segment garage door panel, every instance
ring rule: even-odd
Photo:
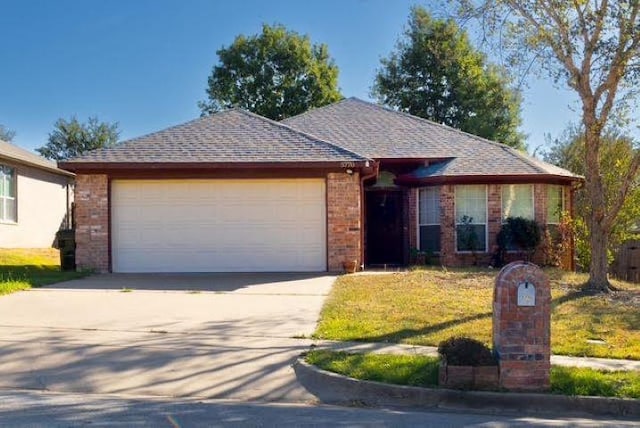
[[[113,270],[117,272],[286,271],[320,271],[326,269],[326,217],[324,180],[319,179],[298,180],[113,180],[112,185],[112,250]]]

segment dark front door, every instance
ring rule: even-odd
[[[403,229],[402,225],[403,217],[402,191],[368,191],[366,195],[366,228],[367,232],[366,251],[366,264],[371,265],[381,265],[385,264],[398,265],[403,264]]]

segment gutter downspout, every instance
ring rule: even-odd
[[[360,249],[361,270],[364,270],[365,242],[365,222],[366,224],[365,200],[364,181],[378,176],[379,170],[379,162],[371,160],[373,170],[370,174],[362,175],[360,178],[361,207],[361,214],[360,212],[361,220],[360,235],[361,251]]]

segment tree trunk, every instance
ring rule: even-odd
[[[586,290],[594,292],[605,293],[610,292],[610,284],[608,278],[608,259],[607,255],[608,243],[608,235],[599,222],[592,218],[591,219],[590,235],[591,253],[590,274],[589,279],[586,285]]]
[[[603,179],[600,173],[600,141],[601,127],[596,124],[595,115],[589,114],[594,112],[593,100],[589,99],[585,104],[585,114],[584,118],[585,130],[585,176],[587,196],[590,203],[588,218],[591,250],[590,275],[586,287],[587,291],[607,293],[610,289],[608,278],[608,259],[607,255],[609,234],[609,229],[606,225],[607,217],[605,196]]]

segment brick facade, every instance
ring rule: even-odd
[[[358,265],[362,263],[361,257],[362,209],[361,205],[362,201],[359,174],[355,173],[351,175],[344,173],[328,173],[327,178],[327,236],[328,270],[335,272],[343,270],[343,263],[357,260]]]
[[[418,226],[418,188],[411,188],[406,190],[406,202],[407,200],[406,210],[408,222],[409,227],[405,227],[404,231],[407,231],[407,240],[409,245],[408,249],[419,248],[417,228]]]
[[[76,178],[75,193],[75,214],[76,264],[78,269],[91,269],[102,273],[109,271],[109,213],[108,176],[103,174],[95,175],[78,174]]]
[[[444,184],[440,188],[440,200],[441,242],[440,263],[445,266],[470,266],[476,260],[479,265],[487,266],[491,264],[493,255],[496,249],[496,238],[502,226],[502,184],[487,184],[487,252],[479,252],[474,255],[470,253],[456,251],[455,195],[455,185]],[[419,244],[418,237],[418,188],[413,188],[407,194],[409,211],[408,240],[409,248],[418,248]],[[547,224],[547,184],[534,184],[534,213],[536,222],[542,225]],[[565,211],[569,211],[571,202],[570,194],[571,188],[566,185],[564,203]],[[543,256],[542,252],[537,252],[534,256],[532,261],[541,264]],[[518,253],[509,253],[506,258],[510,257],[514,260],[521,257]],[[567,256],[563,263],[566,268],[570,266],[571,256]]]
[[[354,261],[362,264],[362,235],[363,231],[362,200],[359,174],[329,173],[327,177],[327,267],[329,271],[343,271],[343,262]],[[76,262],[79,269],[93,269],[99,272],[109,272],[109,181],[106,174],[79,174],[76,178],[75,214],[76,220]],[[460,253],[456,251],[455,198],[455,185],[440,185],[441,254],[440,263],[446,266],[467,266],[476,262],[481,265],[490,265],[495,248],[496,236],[501,226],[501,185],[493,184],[487,186],[488,232],[487,252],[479,252],[475,256],[469,253]],[[404,249],[403,249],[407,263],[410,249],[418,247],[418,188],[409,188],[404,191]],[[542,224],[546,224],[546,215],[547,185],[537,183],[534,187],[535,220]],[[565,210],[570,210],[570,188],[566,186],[565,197]],[[536,254],[533,261],[540,264],[542,254]]]
[[[441,244],[440,261],[443,266],[454,266],[457,264],[455,235],[455,191],[453,185],[444,185],[440,187],[440,200]]]

